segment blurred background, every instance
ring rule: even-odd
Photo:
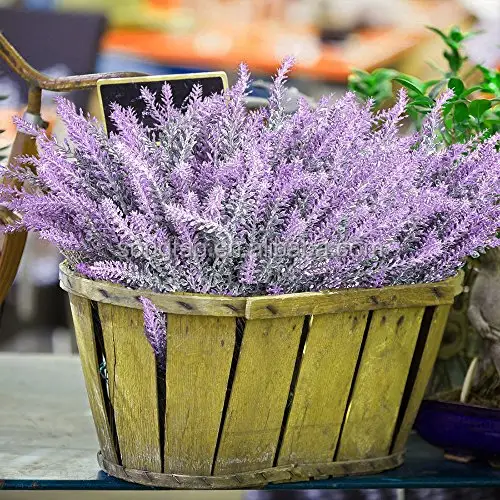
[[[283,56],[293,54],[297,62],[290,84],[314,99],[325,93],[346,91],[348,74],[355,68],[370,71],[380,66],[391,67],[424,79],[431,79],[441,62],[442,44],[425,26],[430,25],[443,29],[456,25],[464,29],[480,29],[483,33],[468,43],[468,55],[473,61],[495,66],[500,64],[500,0],[17,0],[0,0],[0,29],[33,67],[53,76],[112,71],[138,71],[154,75],[224,69],[232,82],[239,62],[246,61],[255,78],[269,80]],[[57,251],[31,234],[16,281],[3,307],[0,330],[0,351],[76,353],[65,294],[58,286],[58,265],[61,259]],[[28,89],[0,61],[0,96],[7,96],[0,104],[0,146],[11,143],[15,133],[11,117],[24,111]],[[62,134],[53,109],[53,94],[45,92],[42,108],[43,117],[49,122],[53,133]],[[94,94],[80,91],[70,96],[77,105],[92,113],[98,111]]]

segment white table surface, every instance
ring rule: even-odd
[[[62,356],[50,354],[13,354],[1,353],[0,358],[0,479],[95,479],[99,469],[96,457],[99,448],[86,393],[78,356]]]

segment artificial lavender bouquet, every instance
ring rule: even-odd
[[[115,106],[112,117],[118,132],[108,137],[98,122],[79,113],[70,102],[60,98],[57,111],[67,128],[69,142],[59,143],[24,122],[17,125],[24,131],[37,135],[40,158],[21,158],[2,173],[13,182],[0,187],[0,201],[19,215],[18,223],[4,230],[29,229],[58,246],[71,267],[87,277],[160,292],[195,292],[241,296],[323,290],[344,287],[370,287],[438,281],[453,275],[468,257],[500,242],[495,236],[500,213],[497,195],[500,191],[498,134],[486,140],[448,146],[439,142],[440,110],[451,94],[445,92],[427,116],[419,133],[405,136],[399,133],[408,100],[403,92],[394,108],[376,113],[349,93],[337,100],[325,96],[315,107],[304,100],[292,116],[284,112],[285,81],[292,62],[286,60],[274,80],[269,108],[247,112],[244,102],[250,75],[242,65],[239,80],[226,94],[202,98],[200,89],[196,87],[181,110],[174,108],[170,87],[165,84],[159,96],[142,89],[146,112],[156,125],[147,129],[132,110]],[[34,174],[26,165],[35,165],[38,173]]]

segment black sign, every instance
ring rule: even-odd
[[[213,72],[209,73],[202,73],[145,77],[122,78],[103,80],[98,81],[98,93],[101,104],[102,117],[108,133],[117,131],[111,119],[111,106],[113,102],[125,107],[132,107],[146,126],[153,126],[153,121],[148,116],[144,117],[145,104],[141,96],[141,88],[146,87],[160,100],[162,86],[167,82],[171,87],[174,104],[180,109],[195,85],[201,86],[203,96],[207,97],[216,93],[222,93],[227,86],[227,75],[223,72]]]

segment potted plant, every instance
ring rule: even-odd
[[[69,143],[60,143],[25,122],[17,126],[37,136],[40,158],[20,158],[3,173],[19,183],[1,187],[1,200],[21,218],[5,230],[32,229],[59,247],[68,260],[61,266],[61,285],[69,294],[84,375],[101,448],[100,466],[114,476],[144,484],[182,488],[230,488],[258,486],[271,482],[381,471],[402,464],[404,447],[433,366],[451,304],[461,288],[460,269],[468,255],[499,242],[494,236],[500,208],[496,203],[500,177],[496,169],[498,137],[451,146],[442,143],[440,115],[452,92],[440,96],[416,135],[403,136],[398,133],[409,98],[402,92],[394,108],[376,113],[350,93],[335,101],[325,96],[315,107],[303,100],[294,114],[285,113],[285,81],[292,62],[287,59],[274,80],[269,106],[247,113],[243,103],[250,76],[242,65],[238,82],[226,94],[203,98],[196,88],[181,110],[174,108],[168,84],[158,96],[142,89],[147,114],[156,125],[147,129],[131,109],[114,106],[113,119],[118,132],[108,138],[98,122],[82,115],[66,100],[58,100],[58,112],[67,127]],[[22,167],[34,163],[37,173]]]

